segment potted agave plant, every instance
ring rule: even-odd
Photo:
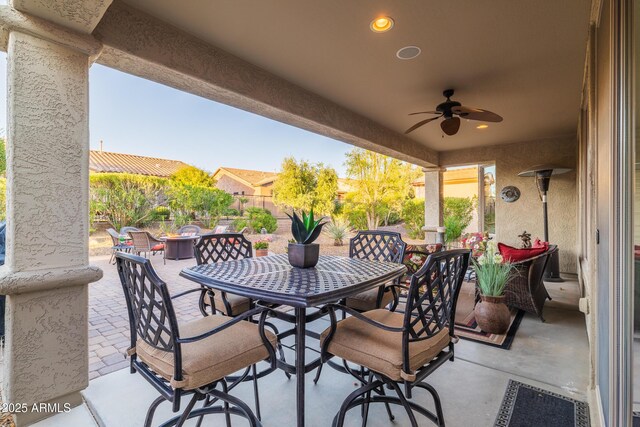
[[[485,253],[473,261],[478,287],[480,291],[481,301],[476,304],[474,311],[477,324],[484,331],[489,333],[500,334],[506,333],[510,323],[510,310],[504,302],[504,293],[505,287],[511,276],[514,268],[512,264],[504,261],[501,255],[495,253],[494,246],[490,243]]]
[[[317,264],[319,256],[319,244],[313,243],[321,233],[322,227],[327,223],[321,222],[323,218],[316,220],[314,218],[313,209],[311,209],[308,215],[302,210],[302,220],[294,211],[292,215],[288,215],[292,221],[291,230],[295,243],[288,243],[288,259],[290,264],[295,267],[302,268],[308,268],[313,267]]]

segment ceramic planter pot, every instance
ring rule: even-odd
[[[484,332],[496,334],[502,334],[506,333],[509,327],[511,315],[508,307],[504,302],[504,296],[497,297],[481,295],[481,302],[476,304],[474,311],[477,324]]]
[[[317,264],[319,256],[319,244],[308,244],[288,243],[288,259],[290,264],[295,267],[302,268],[309,268],[313,267]]]
[[[261,257],[268,256],[268,249],[256,249],[255,252],[255,257]]]

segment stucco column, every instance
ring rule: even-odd
[[[32,411],[33,404],[52,403],[74,406],[81,403],[80,391],[88,386],[88,284],[102,277],[102,271],[88,264],[88,155],[89,149],[88,126],[88,77],[89,57],[97,52],[92,42],[81,44],[33,36],[34,31],[19,31],[14,29],[9,33],[7,78],[8,86],[7,204],[7,262],[0,278],[0,293],[7,294],[6,343],[4,356],[3,399],[6,403],[27,404],[28,412],[15,414],[17,425],[23,425],[48,416],[48,412]]]
[[[426,243],[436,243],[436,229],[443,226],[443,175],[444,169],[440,168],[423,169],[425,176],[425,225],[423,229],[426,233]]]

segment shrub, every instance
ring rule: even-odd
[[[153,211],[152,215],[152,219],[158,221],[166,221],[170,219],[170,216],[171,212],[169,208],[165,206],[157,206]]]
[[[260,208],[251,207],[246,209],[244,216],[233,221],[233,226],[235,230],[240,230],[246,227],[250,228],[253,233],[259,233],[264,227],[268,233],[272,233],[276,231],[277,227],[277,219],[268,210]]]
[[[229,208],[225,213],[226,216],[241,216],[240,211],[234,208]]]
[[[164,195],[163,189],[166,185],[166,179],[131,174],[111,173],[90,175],[90,212],[102,215],[116,230],[124,226],[133,226],[142,227],[152,219],[154,209],[163,201]]]
[[[414,239],[424,238],[424,232],[422,229],[425,219],[425,201],[422,199],[407,199],[404,203],[402,209],[401,216],[404,222],[408,236]]]
[[[368,230],[366,209],[362,204],[345,203],[342,207],[342,212],[344,216],[354,229],[359,230]]]
[[[334,246],[341,246],[344,244],[344,240],[347,236],[351,229],[349,222],[343,217],[334,217],[331,223],[327,224],[324,229],[326,235],[330,236],[334,241]]]
[[[476,198],[445,197],[443,213],[446,230],[445,238],[447,243],[452,242],[460,238],[464,229],[471,223],[473,216],[473,212],[476,202]]]
[[[176,226],[182,226],[194,220],[197,216],[205,223],[206,227],[211,228],[215,227],[218,222],[220,217],[225,214],[229,207],[233,202],[233,197],[224,191],[216,188],[196,185],[189,185],[172,183],[168,189],[169,204],[172,210]]]

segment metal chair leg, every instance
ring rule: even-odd
[[[224,411],[225,415],[226,427],[231,427],[231,422],[230,418],[229,405],[228,401],[224,399],[220,399],[224,401]],[[222,380],[221,383],[222,383],[223,393],[228,396],[228,389],[227,384],[225,380]]]
[[[366,385],[356,390],[349,395],[345,400],[341,406],[339,411],[334,418],[333,427],[342,427],[344,424],[344,419],[348,410],[353,407],[352,403],[361,396],[365,394],[369,391],[374,389],[380,385],[378,382],[374,382],[374,383]]]
[[[259,420],[261,420],[260,405],[259,397],[258,382],[257,372],[256,365],[252,365],[253,382],[254,394],[256,411],[256,415]]]
[[[146,419],[145,417],[144,427],[150,427],[155,411],[159,404],[165,401],[166,400],[162,395],[152,402],[152,403],[147,412]]]

